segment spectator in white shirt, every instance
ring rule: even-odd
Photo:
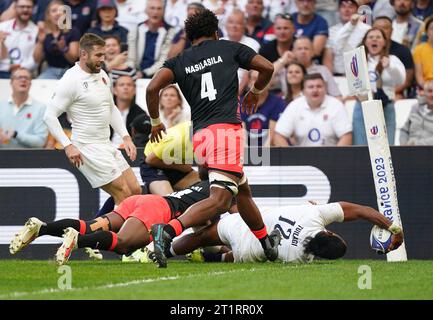
[[[305,76],[304,83],[303,96],[290,103],[282,114],[277,122],[272,144],[278,147],[284,147],[290,144],[298,146],[346,146],[352,144],[352,126],[344,106],[339,100],[326,94],[326,89],[325,82],[321,75],[317,73]]]
[[[218,19],[219,23],[219,27],[220,29],[224,29],[226,25],[228,16],[231,14],[233,10],[236,6],[236,0],[203,0],[202,2],[203,6],[210,10],[214,12]]]
[[[164,19],[166,22],[177,30],[181,30],[184,26],[184,22],[187,17],[187,12],[188,0],[167,0],[165,2],[164,15]]]
[[[32,71],[36,68],[36,64],[33,58],[33,49],[36,41],[38,30],[37,26],[31,21],[33,6],[33,0],[16,0],[15,6],[16,14],[16,18],[0,23],[0,79],[10,78],[11,72],[20,68],[25,68]]]
[[[118,12],[116,20],[119,24],[129,30],[129,33],[134,34],[139,23],[143,22],[148,18],[145,12],[146,4],[147,0],[116,0],[117,12]]]
[[[329,36],[324,53],[323,60],[323,64],[335,75],[343,76],[345,72],[344,65],[343,52],[353,49],[361,42],[362,36],[357,39],[356,43],[352,48],[350,45],[347,37],[343,39],[340,35],[340,31],[344,28],[352,28],[350,36],[356,37],[356,29],[358,24],[362,23],[359,18],[360,16],[356,15],[359,6],[355,0],[339,0],[339,18],[340,22],[329,29]]]

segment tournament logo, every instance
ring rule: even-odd
[[[352,58],[352,60],[350,64],[352,73],[355,77],[358,77],[359,73],[359,71],[357,57],[355,54]]]
[[[371,134],[373,135],[377,135],[378,133],[378,127],[377,126],[373,126],[370,130]]]
[[[89,83],[85,82],[83,84],[84,89],[87,90],[88,88],[88,84]]]

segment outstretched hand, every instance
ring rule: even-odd
[[[151,130],[150,141],[153,142],[159,142],[161,139],[162,141],[162,132],[166,133],[166,131],[165,127],[163,123],[160,123],[160,124],[156,126],[152,126]]]
[[[387,253],[394,250],[398,249],[401,245],[403,243],[404,239],[403,231],[399,232],[401,233],[393,234],[391,237],[391,243],[388,249]]]

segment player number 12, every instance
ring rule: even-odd
[[[283,229],[280,224],[276,224],[274,229],[278,229],[281,233],[284,239],[289,239],[291,235],[292,229],[290,228],[289,227],[286,231],[286,233]],[[279,221],[284,222],[292,226],[292,227],[294,226],[296,222],[289,219],[283,217],[283,216],[279,216]]]
[[[206,73],[202,74],[201,81],[201,99],[203,99],[208,98],[210,102],[216,99],[217,90],[214,87],[211,71]]]

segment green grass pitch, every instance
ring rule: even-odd
[[[0,300],[9,299],[216,299],[394,299],[433,299],[433,261],[412,261],[395,263],[388,263],[384,261],[362,260],[317,261],[308,265],[294,265],[277,263],[245,264],[192,263],[187,261],[169,261],[168,269],[157,269],[154,264],[124,263],[115,260],[95,261],[69,261],[72,276],[72,289],[64,291],[58,288],[58,280],[62,275],[53,261],[0,260]],[[358,289],[358,282],[366,284],[359,269],[362,265],[371,267],[371,289]]]

